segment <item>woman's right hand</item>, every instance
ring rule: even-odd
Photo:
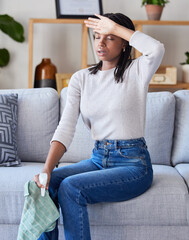
[[[113,21],[107,17],[102,16],[98,14],[94,14],[99,18],[95,18],[89,17],[88,20],[85,20],[85,23],[87,27],[92,28],[94,32],[96,32],[100,34],[106,34],[104,35],[113,34],[115,29],[115,28],[117,24]]]
[[[35,182],[39,188],[43,188],[44,186],[40,183],[39,179],[39,175],[41,174],[38,174],[34,176],[33,181],[35,181]],[[49,172],[45,171],[41,172],[44,173],[48,174],[47,175],[47,181],[46,188],[48,191],[49,185],[51,174]]]

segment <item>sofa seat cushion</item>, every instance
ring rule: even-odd
[[[117,203],[106,203],[90,205],[88,209],[89,213],[90,220],[92,225],[153,225],[153,226],[157,225],[161,226],[166,225],[188,225],[189,217],[186,210],[189,203],[188,200],[188,191],[183,179],[174,167],[159,165],[153,165],[154,174],[154,178],[153,183],[151,187],[147,192],[140,196],[128,201]]]
[[[175,167],[181,176],[182,176],[188,187],[189,190],[189,164],[185,163],[181,164],[177,164]]]
[[[174,167],[159,165],[153,165],[154,173],[154,178],[152,186],[146,193],[138,197],[128,201],[117,203],[105,203],[90,205],[88,206],[89,216],[92,225],[127,225],[125,224],[134,225],[187,225],[187,213],[186,209],[189,202],[187,202],[188,195],[188,191],[183,179]],[[24,185],[27,180],[32,180],[35,174],[40,173],[44,165],[43,163],[26,163],[22,163],[22,167],[18,167],[0,168],[0,210],[1,208],[0,217],[0,224],[19,224],[24,204]],[[67,165],[69,163],[61,163],[59,167]],[[61,218],[60,222],[62,222]]]
[[[24,204],[24,185],[28,180],[32,180],[35,174],[40,173],[42,169],[44,164],[42,163],[25,163],[27,162],[23,163],[21,167],[18,167],[0,168],[0,207],[1,211],[0,212],[0,224],[19,224],[20,222],[22,212]]]
[[[101,226],[108,225],[120,226],[121,225],[149,225],[153,226],[176,225],[181,225],[185,226],[188,225],[189,217],[186,210],[189,203],[188,198],[189,196],[186,184],[176,169],[170,166],[160,165],[153,165],[154,177],[153,183],[151,187],[147,192],[140,196],[128,201],[123,202],[111,203],[89,204],[88,207],[89,216],[91,225]],[[63,223],[61,218],[59,223]],[[61,163],[60,167],[65,164]]]
[[[22,162],[20,167],[0,167],[0,220],[0,224],[19,224],[21,219],[21,216],[24,204],[24,185],[27,181],[32,180],[35,175],[41,172],[44,166],[44,163],[26,162]]]

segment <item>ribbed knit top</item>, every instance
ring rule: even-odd
[[[161,62],[164,54],[164,47],[162,43],[143,33],[136,31],[132,36],[129,43],[132,46],[142,53],[142,56],[134,60],[125,71],[123,83],[116,83],[114,77],[114,72],[115,68],[109,70],[101,71],[100,70],[95,74],[90,74],[88,69],[81,70],[73,74],[68,87],[66,105],[58,126],[51,141],[58,141],[64,144],[67,150],[69,147],[74,136],[75,128],[80,113],[85,124],[90,129],[93,140],[114,139],[124,140],[144,137],[146,108],[146,100],[149,83],[154,73],[155,73]]]

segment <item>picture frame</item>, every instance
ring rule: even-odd
[[[56,79],[56,83],[57,89],[58,94],[60,95],[61,91],[63,88],[68,87],[69,82],[71,77],[73,74],[74,73],[56,73],[55,75]]]
[[[57,18],[67,18],[82,19],[86,19],[89,17],[94,17],[95,12],[96,13],[101,15],[103,14],[102,1],[103,0],[55,0],[56,8],[56,14]]]

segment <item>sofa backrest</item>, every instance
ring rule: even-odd
[[[176,101],[176,110],[175,125],[174,140],[172,156],[172,162],[174,166],[180,163],[189,163],[189,90],[180,90],[174,93],[174,94]]]
[[[59,100],[58,93],[54,89],[50,88],[40,88],[36,89],[24,89],[4,90],[0,90],[0,94],[18,93],[18,117],[17,138],[18,154],[22,162],[26,161],[35,162],[45,162],[46,158],[50,145],[50,141],[55,130],[58,124],[59,118]]]
[[[173,94],[169,92],[154,92],[152,93],[148,93],[147,101],[146,118],[145,137],[147,144],[151,157],[152,163],[155,164],[171,165],[171,155],[173,136],[174,128],[175,106],[175,99]]]
[[[82,119],[81,115],[80,114],[76,127],[76,129],[73,140],[68,150],[64,155],[60,161],[61,162],[77,162],[81,160],[90,158],[91,153],[94,146],[94,141],[91,137],[91,133],[90,132],[85,125]],[[63,112],[66,102],[67,87],[62,89],[60,97],[60,118]]]
[[[170,165],[170,161],[172,144],[173,131],[174,125],[175,103],[175,99],[172,93],[168,92],[160,92],[156,93],[148,93],[147,100],[146,125],[145,137],[151,157],[152,163],[157,164],[163,164]],[[68,162],[77,162],[84,159],[90,158],[91,153],[94,145],[94,140],[92,140],[90,132],[85,126],[80,115],[76,128],[76,131],[72,142],[68,151],[64,155],[61,161]],[[66,98],[67,88],[65,88],[61,91],[60,106],[60,114],[62,114],[66,102]]]

